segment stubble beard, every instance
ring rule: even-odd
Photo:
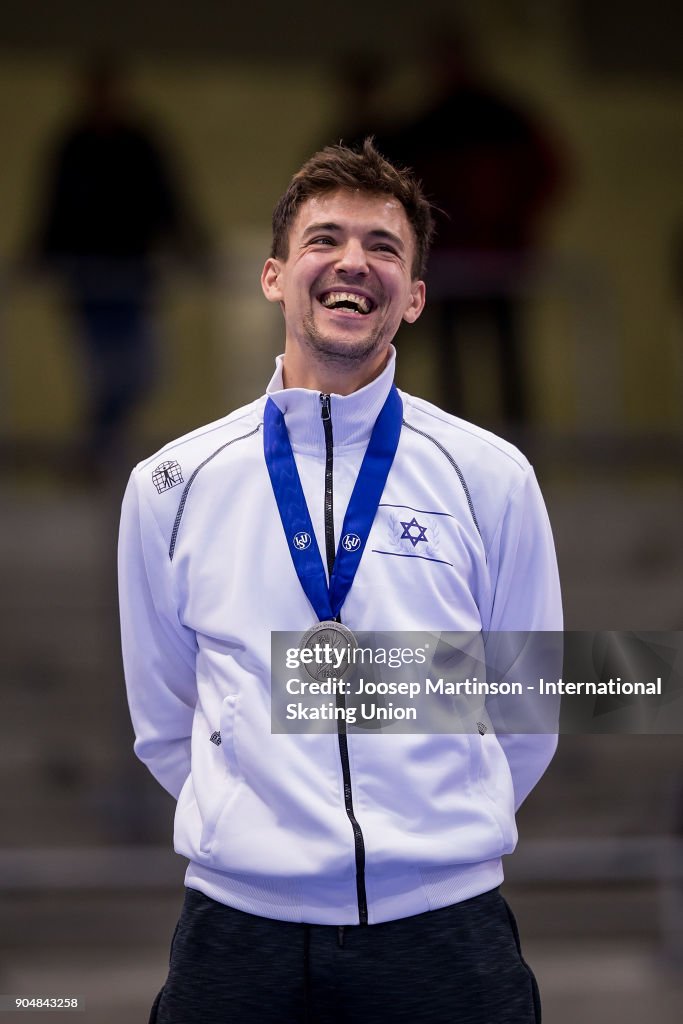
[[[326,365],[334,365],[340,368],[360,365],[377,355],[387,346],[385,340],[387,332],[387,324],[379,324],[370,335],[359,339],[349,338],[335,338],[327,336],[318,330],[314,320],[313,312],[309,311],[303,318],[304,337],[309,350],[320,361]]]

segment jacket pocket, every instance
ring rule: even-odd
[[[237,755],[236,740],[236,735],[240,706],[240,695],[234,694],[225,698],[221,715],[221,726],[220,730],[221,736],[221,749],[226,765],[228,776],[235,782],[242,781],[242,775]]]
[[[477,779],[479,790],[488,803],[490,815],[497,827],[502,845],[500,850],[502,854],[510,853],[516,844],[517,836],[514,814],[514,795],[510,770],[505,754],[495,734],[487,732],[483,735],[475,734],[471,737],[478,766]]]
[[[214,757],[215,769],[211,774],[210,784],[214,789],[214,798],[211,802],[209,812],[204,818],[200,846],[205,852],[209,853],[215,834],[217,823],[225,810],[234,798],[243,780],[237,754],[236,739],[237,724],[239,719],[240,699],[239,695],[234,694],[226,697],[222,705],[220,721],[220,744],[216,747]]]

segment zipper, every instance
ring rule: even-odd
[[[325,486],[324,511],[326,559],[328,572],[328,578],[331,578],[336,553],[335,544],[333,510],[333,439],[331,413],[331,399],[329,394],[320,394],[321,410],[325,439]]]
[[[365,848],[363,834],[354,812],[347,736],[345,718],[339,717],[337,731],[343,783],[345,809],[353,830],[355,854],[357,902],[360,925],[368,925],[367,897],[365,883]],[[328,575],[331,579],[336,554],[334,530],[333,505],[333,438],[330,394],[320,394],[321,410],[325,439],[325,487],[324,506],[325,540]],[[336,694],[336,706],[345,709],[345,695]],[[343,942],[343,933],[339,933],[340,946]],[[338,614],[337,621],[342,621]]]

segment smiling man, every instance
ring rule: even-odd
[[[499,735],[484,727],[470,734],[399,734],[390,730],[347,730],[343,721],[322,734],[272,733],[270,704],[271,632],[290,630],[334,647],[353,642],[353,630],[485,633],[561,629],[559,585],[550,527],[533,473],[524,456],[503,440],[396,389],[393,383],[395,332],[418,318],[426,300],[422,279],[432,231],[431,209],[411,173],[391,166],[367,140],[360,152],[333,146],[317,154],[296,174],[274,211],[272,249],[261,276],[264,295],[283,309],[286,346],[264,398],[177,441],[135,467],[124,501],[120,542],[120,591],[124,662],[137,754],[176,800],[175,849],[188,860],[185,901],[173,942],[169,975],[149,1018],[162,1024],[238,1021],[265,1024],[378,1024],[387,1020],[440,1024],[530,1024],[541,1019],[536,981],[522,958],[514,920],[500,892],[501,858],[516,846],[515,810],[538,781],[554,752],[555,738],[547,735]]]
[[[412,323],[418,318],[424,305],[425,287],[421,280],[417,241],[401,201],[388,195],[341,189],[312,196],[302,203],[287,232],[279,226],[280,212],[276,210],[273,255],[266,263],[261,281],[267,299],[281,302],[286,324],[284,368],[286,386],[300,386],[347,395],[372,380],[384,368],[391,342],[402,320]],[[423,230],[431,233],[427,207],[420,211],[425,219]]]

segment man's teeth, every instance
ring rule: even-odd
[[[371,303],[366,297],[354,293],[342,292],[335,292],[326,294],[320,301],[325,307],[330,308],[344,304],[353,308],[364,314],[370,313]]]

